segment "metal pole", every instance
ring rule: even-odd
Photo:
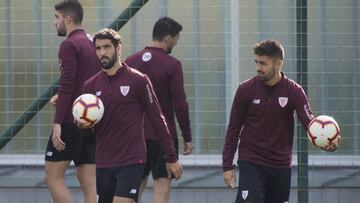
[[[307,87],[308,83],[307,78],[308,73],[307,54],[307,0],[296,0],[296,30],[297,68],[297,80],[303,87],[306,94],[307,92]],[[301,125],[297,125],[298,149],[298,202],[304,203],[308,203],[308,185],[309,187],[308,178],[308,141],[307,136],[304,130]]]
[[[193,66],[193,70],[195,70],[194,77],[194,85],[195,83],[194,90],[194,121],[195,127],[194,125],[195,131],[195,154],[200,154],[201,150],[201,144],[202,130],[200,114],[196,112],[200,111],[200,101],[199,96],[201,96],[201,91],[199,87],[199,66],[200,68],[199,61],[199,46],[200,42],[199,35],[194,35],[193,38],[193,46],[194,44],[193,51],[194,61]],[[193,25],[194,32],[199,33],[199,14],[199,5],[201,2],[197,1],[199,0],[194,0],[193,3],[193,13],[195,20],[194,24]]]
[[[35,46],[39,48],[36,48],[36,71],[39,73],[43,70],[43,67],[41,59],[42,59],[42,49],[40,48],[42,43],[42,39],[41,18],[41,1],[37,0],[33,0],[33,6],[35,17],[35,27],[34,25],[35,32],[34,30],[35,36]],[[40,148],[41,138],[40,140],[41,131],[42,127],[38,125],[36,128],[36,150],[41,150]],[[37,82],[36,91],[36,96],[39,96],[41,93],[41,88],[40,86],[42,82],[42,77],[40,74],[37,74],[36,79],[37,79],[36,84]],[[36,119],[36,123],[41,123],[42,121],[42,117],[38,116]]]
[[[6,125],[10,123],[12,115],[9,113],[13,108],[13,105],[11,99],[13,98],[12,87],[11,89],[12,79],[12,59],[12,33],[11,27],[12,29],[11,12],[11,4],[10,0],[7,0],[5,6],[8,9],[5,9],[6,25],[5,29],[6,31],[6,46],[8,51],[5,51],[6,60],[5,65],[5,75],[6,75],[5,79],[5,83],[6,87],[4,88],[5,90],[5,98],[7,101],[5,100],[5,107],[4,109],[9,112],[7,112],[6,111],[4,122]]]

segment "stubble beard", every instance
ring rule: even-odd
[[[66,29],[64,24],[62,24],[59,28],[58,30],[57,28],[57,35],[62,37],[66,36]]]
[[[102,63],[102,68],[107,70],[112,68],[117,61],[118,59],[116,50],[115,52],[111,57],[111,58],[106,57],[102,57],[101,59],[105,58],[110,59],[106,62],[102,62],[100,59],[101,65]]]
[[[263,74],[261,75],[260,76],[258,71],[257,77],[261,80],[265,82],[269,81],[275,77],[275,68],[274,65],[268,75]],[[262,73],[264,72],[259,72]]]

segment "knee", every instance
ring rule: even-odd
[[[79,182],[82,189],[85,190],[91,190],[89,191],[95,190],[96,186],[96,180],[95,169],[95,165],[83,165],[76,168],[76,176]]]
[[[85,177],[81,178],[78,178],[78,179],[80,186],[85,193],[93,193],[95,192],[96,194],[96,183],[95,178],[90,177],[84,178]]]
[[[49,185],[50,179],[49,181],[49,176],[46,174],[45,173],[44,180],[45,184],[48,185]]]
[[[44,180],[45,184],[50,187],[53,186],[60,184],[63,184],[64,182],[64,178],[62,177],[58,177],[45,173]]]
[[[44,181],[46,185],[47,185],[51,184],[54,180],[54,179],[45,169]]]
[[[170,196],[169,195],[171,188],[169,187],[156,187],[158,188],[154,188],[154,195],[155,195],[160,198],[165,199],[166,199]]]

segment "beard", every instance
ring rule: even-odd
[[[107,70],[112,68],[117,61],[117,53],[115,50],[115,53],[110,57],[112,58],[110,58],[106,56],[101,57],[100,61],[102,65],[102,68]],[[104,61],[103,60],[103,59],[108,59]]]
[[[275,76],[275,66],[273,66],[271,70],[268,74],[263,73],[265,72],[257,71],[257,76],[260,80],[265,81],[265,82],[270,80],[274,78]]]
[[[257,76],[260,80],[265,81],[267,81],[266,77],[264,75],[260,75],[258,74]]]
[[[57,30],[57,35],[62,37],[66,36],[66,31],[65,26],[63,23]]]

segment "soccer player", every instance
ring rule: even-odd
[[[164,113],[169,129],[176,147],[176,152],[178,155],[178,142],[174,114],[175,113],[183,136],[184,150],[183,154],[187,155],[191,153],[193,148],[190,124],[189,115],[189,110],[184,90],[183,72],[181,62],[175,58],[169,55],[173,49],[177,44],[182,26],[177,22],[171,18],[167,17],[161,17],[155,24],[153,28],[153,40],[151,44],[140,51],[127,58],[126,63],[131,67],[135,68],[148,76],[154,87],[154,90],[159,100],[161,108]],[[166,203],[168,202],[171,185],[171,180],[167,176],[163,153],[157,140],[156,132],[154,132],[153,128],[149,123],[148,118],[145,121],[145,133],[147,148],[147,162],[146,164],[144,178],[141,184],[141,193],[145,188],[148,175],[152,171],[153,181],[153,203]]]
[[[100,64],[96,57],[95,49],[91,37],[81,28],[81,24],[83,16],[83,9],[81,4],[75,0],[64,0],[54,6],[55,10],[55,19],[54,23],[57,31],[58,36],[63,36],[67,38],[61,43],[58,54],[61,72],[58,93],[51,99],[51,103],[56,107],[54,123],[52,133],[49,139],[45,156],[45,180],[49,190],[55,203],[69,203],[73,202],[70,191],[64,184],[64,178],[65,172],[72,160],[76,167],[76,175],[84,194],[84,202],[89,203],[96,203],[95,156],[95,137],[78,129],[73,123],[72,108],[73,101],[80,95],[84,81],[89,78],[100,70]]]
[[[146,160],[146,147],[144,135],[144,119],[145,115],[149,118],[149,122],[153,126],[157,136],[165,153],[167,175],[170,177],[172,173],[178,179],[182,174],[182,168],[176,156],[174,144],[171,138],[166,122],[151,84],[147,76],[121,62],[120,60],[121,52],[121,39],[119,34],[111,29],[102,29],[94,35],[94,40],[97,56],[102,65],[102,70],[85,82],[83,89],[83,93],[91,93],[97,95],[103,102],[105,111],[103,117],[94,128],[96,137],[96,167],[97,189],[99,199],[99,203],[129,203],[137,201],[140,184],[142,177]]]
[[[236,203],[280,203],[289,202],[291,171],[290,167],[292,152],[294,125],[294,111],[296,111],[298,117],[303,127],[307,129],[310,122],[314,117],[303,89],[299,84],[290,79],[281,71],[284,61],[284,50],[282,45],[278,41],[272,40],[265,40],[256,44],[253,49],[255,56],[255,61],[257,76],[245,81],[239,85],[232,106],[223,152],[223,162],[224,180],[226,185],[232,188],[235,186],[235,172],[233,164],[234,154],[238,147],[239,185]],[[337,147],[337,143],[323,149],[329,151],[334,151]]]

